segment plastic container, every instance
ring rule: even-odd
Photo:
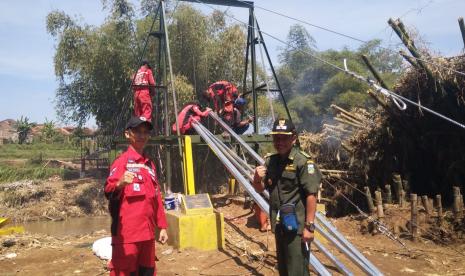
[[[176,207],[176,199],[174,195],[175,194],[170,193],[165,196],[164,201],[165,209],[168,210],[174,210]]]

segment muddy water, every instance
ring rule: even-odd
[[[81,235],[89,234],[94,231],[105,230],[108,232],[110,231],[110,223],[111,221],[109,216],[100,216],[96,217],[86,217],[68,218],[67,220],[59,221],[44,221],[30,222],[23,225],[26,231],[30,233],[36,233],[45,234],[53,236]]]

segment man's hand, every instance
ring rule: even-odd
[[[134,178],[136,175],[135,173],[127,171],[125,171],[124,174],[118,183],[117,188],[120,189],[121,189],[130,184],[133,182]]]
[[[262,178],[265,177],[266,173],[267,170],[265,166],[257,166],[255,169],[255,175],[260,179],[257,179],[261,181]]]
[[[304,243],[307,242],[312,242],[314,238],[314,234],[315,233],[311,232],[305,228],[303,230],[302,236],[302,240]]]
[[[158,241],[163,244],[165,244],[168,239],[168,235],[166,229],[161,229],[159,234],[159,238]]]
[[[207,106],[206,111],[211,112],[212,110],[209,106],[208,108]]]

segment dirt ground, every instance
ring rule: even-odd
[[[157,263],[158,275],[277,275],[274,240],[273,233],[261,233],[257,228],[257,224],[249,208],[244,209],[240,199],[223,196],[215,196],[213,200],[216,210],[223,213],[225,218],[225,248],[217,251],[204,252],[191,249],[179,251],[168,245],[157,244]],[[0,275],[107,275],[106,261],[98,259],[92,252],[91,247],[95,240],[109,235],[108,227],[100,229],[91,229],[83,234],[75,235],[51,235],[36,233],[27,233],[20,235],[0,236]],[[421,238],[415,243],[410,241],[406,235],[402,240],[408,250],[381,234],[368,234],[367,223],[355,215],[337,219],[330,219],[339,230],[371,261],[386,275],[465,275],[465,244],[454,242],[444,245]],[[48,218],[56,219],[104,214],[106,202],[98,190],[101,182],[89,179],[72,181],[48,181],[43,188],[52,194],[31,200],[20,208],[2,206],[1,215],[9,214],[16,217],[25,216],[24,220],[41,219],[49,223],[55,223]],[[406,223],[395,217],[406,216],[405,211],[392,206],[385,214],[392,218],[389,224],[397,222],[402,230]],[[358,268],[328,243],[326,247],[344,262],[355,275],[363,274]],[[339,274],[328,260],[313,245],[312,250],[335,276]],[[88,205],[82,203],[79,199],[87,198]]]
[[[0,216],[9,217],[18,222],[45,220],[59,221],[72,217],[77,217],[93,215],[101,215],[106,214],[106,208],[107,204],[104,198],[103,190],[104,184],[103,180],[97,180],[93,178],[85,178],[67,181],[62,180],[57,176],[44,181],[40,181],[24,180],[0,185]]]

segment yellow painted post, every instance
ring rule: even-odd
[[[234,178],[230,177],[229,179],[228,177],[228,183],[229,191],[228,191],[230,195],[234,195],[236,192],[236,180]]]
[[[188,195],[194,195],[195,193],[195,181],[194,174],[193,159],[192,148],[191,137],[187,135],[185,136],[184,137],[184,164],[185,168],[184,172],[185,193]]]

